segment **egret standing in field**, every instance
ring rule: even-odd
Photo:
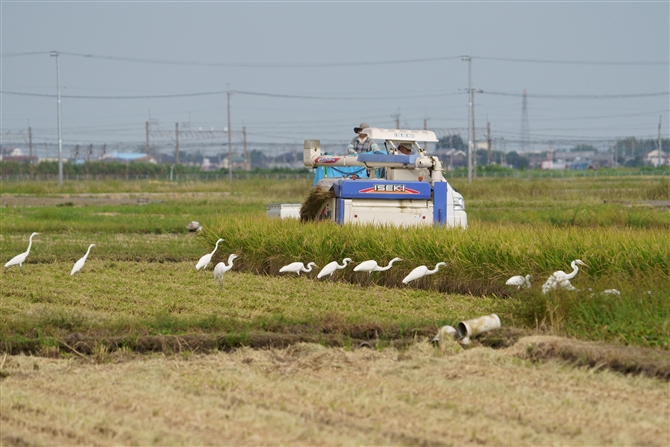
[[[17,255],[7,262],[4,266],[5,270],[12,266],[19,265],[21,273],[22,271],[22,265],[26,260],[30,252],[33,236],[40,234],[34,231],[29,238],[29,245],[26,252]]]
[[[343,265],[339,265],[337,261],[333,261],[327,264],[317,275],[317,280],[329,274],[332,278],[333,273],[337,270],[346,268],[347,264],[352,261],[349,257],[342,260]]]
[[[75,263],[73,267],[71,272],[71,276],[80,271],[83,267],[88,256],[90,252],[91,248],[95,246],[95,244],[90,244],[87,251],[85,255]]]
[[[562,289],[571,291],[577,289],[569,281],[576,276],[579,270],[578,265],[587,266],[583,261],[578,259],[571,262],[571,266],[574,270],[568,274],[563,271],[557,271],[552,274],[542,286],[542,292],[545,294],[552,290]]]
[[[196,270],[200,270],[202,268],[204,273],[205,271],[207,266],[210,262],[213,255],[216,251],[220,242],[224,241],[224,239],[220,238],[216,243],[214,250],[210,253],[203,256],[200,259],[196,265]]]
[[[364,261],[354,268],[354,272],[362,271],[368,273],[368,282],[369,284],[372,272],[379,271],[385,271],[390,269],[395,261],[400,261],[403,259],[397,257],[392,259],[386,267],[380,267],[375,260]]]
[[[289,272],[291,273],[295,273],[299,276],[301,272],[312,272],[312,266],[319,268],[314,262],[310,262],[306,268],[303,262],[295,262],[282,267],[279,271],[281,273]]]
[[[524,277],[520,275],[519,275],[511,277],[507,280],[506,285],[515,286],[517,286],[517,290],[518,290],[522,287],[530,288],[531,284],[530,279],[531,279],[531,275],[527,275]]]
[[[433,274],[437,272],[440,266],[446,266],[446,262],[440,262],[436,264],[435,269],[430,270],[424,265],[417,267],[410,272],[402,281],[403,284],[407,284],[412,281],[417,280],[425,276]],[[418,282],[417,285],[418,288]]]
[[[233,260],[239,256],[235,254],[231,254],[228,259],[228,266],[223,262],[219,262],[214,268],[213,275],[214,273],[214,279],[215,283],[219,283],[222,289],[223,288],[224,278],[224,273],[231,269],[233,266]]]

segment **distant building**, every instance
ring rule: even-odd
[[[245,163],[244,156],[234,153],[232,155],[232,166],[233,170],[249,170],[248,167],[249,163]],[[223,157],[219,166],[219,169],[228,169],[229,165],[227,156]]]
[[[664,152],[660,150],[653,150],[648,153],[645,160],[646,163],[656,167],[666,165],[670,165],[670,154]]]
[[[156,160],[151,156],[145,153],[125,153],[113,152],[111,153],[107,153],[103,155],[102,160],[108,162],[112,161],[131,162],[143,162],[156,163]]]
[[[20,148],[15,148],[10,151],[6,151],[4,154],[0,154],[0,161],[10,161],[37,163],[39,157],[35,156],[24,155]]]
[[[594,151],[555,151],[549,155],[554,159],[547,160],[543,160],[540,165],[541,169],[550,170],[560,170],[564,169],[583,170],[590,168],[611,167],[613,163],[612,155],[608,153],[602,153]]]
[[[431,155],[436,155],[442,162],[445,167],[450,170],[458,166],[465,166],[467,163],[467,155],[464,151],[451,148],[447,149],[441,148],[434,151]]]

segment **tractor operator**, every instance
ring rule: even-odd
[[[400,146],[399,144],[398,150],[401,154],[406,155],[410,155],[411,151],[411,148],[407,147],[405,144],[401,144]]]
[[[352,155],[369,152],[379,152],[379,147],[373,140],[369,138],[367,134],[360,132],[369,127],[368,122],[362,122],[359,126],[354,128],[354,132],[359,135],[355,136],[348,146],[348,154]]]

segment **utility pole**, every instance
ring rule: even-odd
[[[247,171],[251,170],[250,169],[250,165],[248,161],[247,150],[247,137],[246,128],[247,127],[243,126],[243,138],[244,158],[244,169]]]
[[[506,165],[507,163],[507,142],[505,141],[505,137],[502,137],[501,146],[502,144],[502,151],[500,154],[500,164],[502,165]]]
[[[63,186],[63,174],[62,151],[62,142],[61,119],[61,104],[60,81],[60,60],[58,51],[51,51],[49,56],[56,57],[57,63],[57,99],[58,121],[58,180],[59,186]]]
[[[477,158],[476,135],[475,116],[474,93],[474,89],[471,89],[471,101],[472,107],[471,105],[472,119],[472,142],[473,146],[472,165],[472,178],[475,179],[477,178]]]
[[[661,156],[662,146],[661,132],[662,114],[659,118],[658,133],[658,143],[659,157]]]
[[[522,111],[521,136],[521,152],[525,153],[530,150],[530,141],[528,120],[527,103],[527,96],[526,89],[523,90]]]
[[[490,122],[487,121],[487,141],[488,149],[487,164],[490,165],[491,163],[492,152],[491,141],[490,126]]]
[[[229,90],[227,90],[227,118],[228,126],[227,130],[228,144],[228,166],[229,182],[232,183],[232,150],[231,131],[231,127],[230,104],[230,99],[232,92]]]
[[[427,130],[427,123],[428,119],[426,116],[424,119],[424,125],[423,129],[426,130]],[[424,149],[427,153],[428,145],[427,147],[428,143],[427,141],[425,142],[424,143]]]
[[[618,165],[619,163],[619,146],[620,145],[616,144],[614,146],[614,166]]]
[[[145,152],[149,155],[150,148],[149,131],[150,128],[149,121],[146,121],[145,125],[146,141],[145,148]]]
[[[399,113],[397,114],[392,115],[390,116],[396,119],[396,129],[400,129],[400,115]]]
[[[176,139],[175,158],[175,164],[179,164],[179,126],[178,122],[175,123]]]
[[[472,80],[472,58],[468,55],[460,57],[462,61],[468,61],[468,86],[469,108],[470,113],[468,113],[468,152],[467,156],[468,162],[468,181],[471,182],[473,178],[472,173],[472,146],[473,142],[472,135],[472,128],[473,124],[470,117],[474,116],[473,105]]]
[[[32,129],[29,125],[29,130],[28,128],[29,134],[29,149],[30,163],[32,164],[33,149],[32,140]]]

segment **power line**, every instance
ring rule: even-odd
[[[436,93],[416,95],[392,96],[370,97],[343,97],[321,96],[290,95],[261,92],[237,91],[232,91],[236,94],[282,98],[295,99],[335,100],[348,100],[346,101],[356,100],[390,99],[408,99],[415,98],[438,97],[458,95],[462,95],[464,92],[440,93]]]
[[[32,52],[12,53],[4,53],[0,56],[3,57],[16,57],[20,56],[41,55],[46,55],[50,54],[50,51],[45,51],[43,52]]]
[[[196,61],[165,59],[141,58],[80,53],[60,52],[61,55],[90,59],[97,59],[139,63],[196,66],[255,68],[318,68],[364,66],[400,64],[410,64],[451,60],[459,60],[462,56],[440,56],[436,57],[393,60],[365,61],[356,61],[313,63],[298,62],[294,63],[264,63],[242,62],[210,61]],[[662,65],[668,65],[669,61],[605,61],[583,60],[557,60],[522,58],[509,58],[478,56],[472,56],[472,59],[508,62],[550,64],[581,65],[637,66]],[[1,57],[11,57],[49,54],[49,51],[41,52],[3,53]]]
[[[552,64],[584,65],[665,65],[667,66],[670,62],[666,61],[596,61],[574,60],[554,60],[532,59],[509,58],[473,56],[473,59],[490,60],[508,62],[535,63]]]
[[[291,99],[326,100],[367,101],[371,100],[424,98],[462,95],[467,92],[434,93],[417,95],[353,97],[343,96],[318,96],[296,95],[262,92],[240,91],[236,90],[231,92],[236,94]],[[136,99],[164,99],[184,97],[212,96],[226,94],[226,91],[213,91],[209,92],[184,93],[174,94],[146,95],[112,96],[84,95],[61,95],[62,98],[81,99],[117,100]],[[526,95],[532,98],[555,99],[607,99],[667,96],[670,92],[654,92],[652,93],[618,94],[610,95],[562,95],[530,94]],[[0,94],[53,98],[58,95],[49,94],[8,91],[2,90]],[[500,96],[523,97],[524,94],[500,92],[482,91],[481,94]]]
[[[177,65],[198,66],[227,67],[250,68],[304,68],[337,67],[365,66],[398,64],[419,63],[455,59],[459,59],[461,56],[449,56],[400,60],[365,61],[349,62],[317,63],[254,63],[232,62],[200,61],[185,61],[165,59],[135,58],[76,53],[61,52],[60,54],[78,57],[130,62]]]
[[[523,97],[550,99],[605,99],[628,98],[653,97],[656,96],[666,96],[670,94],[670,92],[639,93],[633,94],[596,95],[558,95],[536,94],[530,94],[508,93],[500,92],[482,91],[483,94],[502,96]]]
[[[174,94],[152,95],[142,95],[120,96],[108,96],[86,95],[61,95],[61,98],[80,99],[100,99],[104,100],[127,99],[148,99],[171,98],[186,97],[209,96],[225,94],[227,91],[214,91],[212,92],[204,92],[192,93]],[[0,91],[0,93],[4,94],[24,96],[55,98],[58,95],[22,92],[4,91]]]
[[[593,116],[577,116],[569,117],[547,118],[533,118],[533,122],[544,121],[572,121],[577,120],[600,119],[608,118],[625,117],[641,116],[650,115],[657,115],[660,113],[667,113],[667,110],[660,110],[658,111],[642,112],[638,113],[620,114],[616,114]],[[495,122],[507,122],[511,121],[515,122],[519,120],[515,118],[496,118]]]
[[[299,95],[294,95],[259,92],[255,92],[231,90],[231,93],[254,96],[259,96],[292,99],[325,100],[340,100],[353,101],[358,100],[363,101],[389,99],[404,99],[448,96],[465,94],[463,92],[441,93],[436,93],[416,95],[364,97],[313,96]],[[213,91],[211,92],[185,93],[177,94],[143,95],[115,96],[81,95],[61,95],[62,98],[79,99],[125,100],[126,99],[163,99],[183,97],[187,97],[210,96],[226,94],[226,91]],[[48,94],[8,91],[0,91],[1,94],[38,97],[55,98],[57,95]]]

